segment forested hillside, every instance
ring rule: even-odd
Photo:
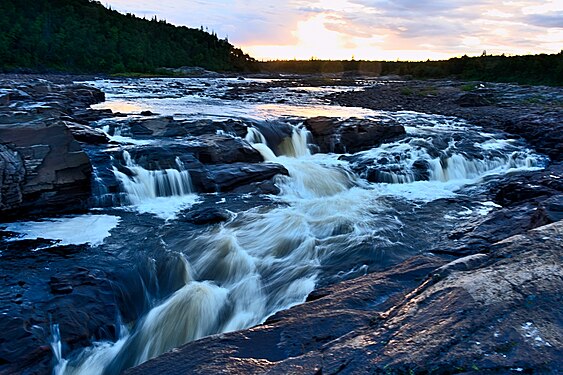
[[[33,71],[98,72],[152,72],[161,67],[197,66],[213,70],[251,70],[254,60],[228,42],[202,30],[175,26],[158,19],[141,19],[130,14],[124,15],[106,8],[96,1],[81,0],[0,0],[0,71],[28,70]]]

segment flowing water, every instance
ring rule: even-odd
[[[209,335],[246,328],[260,323],[276,312],[303,302],[316,287],[381,269],[408,256],[428,250],[433,236],[473,215],[479,215],[493,208],[491,202],[479,201],[474,190],[485,179],[519,170],[541,168],[545,160],[521,143],[497,134],[488,134],[458,119],[407,112],[385,113],[356,108],[332,107],[323,102],[322,94],[337,88],[314,89],[298,96],[289,89],[275,92],[289,99],[283,104],[273,104],[266,93],[227,102],[219,98],[228,85],[235,85],[236,81],[218,79],[111,81],[94,82],[108,93],[108,102],[97,106],[116,109],[146,110],[188,119],[237,119],[250,125],[245,139],[269,162],[281,164],[288,170],[290,176],[278,176],[275,181],[281,192],[278,196],[265,197],[268,204],[249,205],[241,209],[229,205],[230,195],[206,195],[194,191],[189,171],[178,157],[172,167],[148,171],[135,161],[128,150],[160,142],[156,140],[131,140],[118,134],[111,135],[123,145],[119,149],[123,162],[110,159],[111,169],[126,199],[121,209],[149,215],[163,228],[159,238],[165,252],[174,255],[159,273],[155,261],[150,283],[143,284],[147,308],[122,326],[114,342],[97,342],[85,350],[68,353],[61,349],[59,327],[54,325],[52,346],[57,357],[56,374],[116,374],[185,343]],[[312,154],[310,150],[311,136],[302,125],[302,119],[316,115],[381,119],[394,119],[405,126],[407,133],[403,138],[354,155]],[[205,203],[209,199],[228,206],[232,215],[226,222],[200,230],[187,230],[178,216]],[[263,127],[290,127],[291,131],[274,150]],[[117,229],[136,224],[122,220]],[[142,253],[143,243],[121,245],[138,247]]]

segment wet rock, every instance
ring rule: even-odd
[[[558,265],[562,245],[563,223],[559,222],[510,238],[491,247],[490,254],[463,260],[442,268],[443,278],[424,277],[445,262],[439,259],[423,258],[408,261],[381,274],[372,274],[327,288],[320,298],[277,314],[263,325],[248,330],[209,337],[189,344],[130,370],[126,374],[175,373],[193,371],[202,374],[213,374],[220,368],[235,374],[280,373],[424,373],[438,370],[442,373],[472,372],[477,373],[506,373],[514,369],[525,372],[557,373],[562,355],[563,333],[561,326],[560,291],[563,286],[563,271]],[[412,283],[417,278],[423,282]]]
[[[33,305],[25,304],[7,314],[0,314],[0,374],[46,374],[51,372],[54,355],[49,344],[52,340],[52,324],[59,324],[61,339],[63,353],[79,348],[91,345],[93,340],[115,340],[117,333],[115,322],[117,307],[110,283],[106,275],[100,272],[83,268],[73,268],[52,276],[47,289],[51,291],[51,297],[41,301],[36,301]],[[42,293],[31,290],[25,293]],[[22,287],[28,287],[25,282]]]
[[[548,166],[545,170],[534,172],[528,172],[510,175],[505,177],[496,183],[499,186],[495,188],[496,192],[494,199],[495,202],[503,206],[508,206],[522,202],[533,200],[543,197],[548,197],[563,193],[563,163],[555,163]]]
[[[123,129],[129,135],[133,137],[143,137],[147,136],[158,137],[169,137],[173,138],[177,137],[194,136],[198,137],[223,133],[244,137],[247,131],[247,125],[240,121],[230,119],[225,121],[199,120],[193,121],[177,120],[170,116],[162,116],[145,119],[140,119],[128,120],[123,123],[118,123],[110,125],[110,129],[120,126],[123,133]]]
[[[542,204],[543,213],[547,219],[546,221],[551,223],[563,220],[563,195],[558,195],[549,198],[543,201]]]
[[[282,144],[288,139],[291,139],[294,129],[292,126],[286,123],[274,122],[269,122],[261,122],[254,124],[254,127],[257,128],[264,137],[266,139],[268,147],[277,155],[281,154],[280,146],[283,148]]]
[[[208,135],[197,138],[196,141],[188,146],[189,149],[199,161],[205,164],[216,164],[241,162],[248,163],[258,163],[264,161],[260,153],[256,150],[247,142],[241,139],[226,135]]]
[[[67,294],[72,293],[73,289],[72,285],[69,284],[55,277],[51,277],[49,284],[50,286],[51,293],[56,294]]]
[[[188,138],[182,143],[173,144],[161,146],[145,146],[133,148],[130,152],[134,159],[143,166],[148,165],[160,165],[160,168],[167,168],[176,164],[176,157],[178,157],[187,165],[191,163],[194,158],[204,164],[218,164],[242,162],[249,163],[258,163],[263,161],[263,158],[259,152],[252,147],[249,143],[242,139],[227,135],[208,134],[195,138]],[[156,167],[149,167],[149,169],[159,169]]]
[[[32,329],[34,322],[18,317],[12,317],[5,315],[0,315],[0,331],[6,340],[0,341],[0,373],[5,374],[25,373],[34,374],[49,373],[52,354],[50,349],[45,341],[46,335],[42,328]]]
[[[247,185],[241,186],[233,189],[232,193],[239,194],[259,194],[272,195],[276,195],[280,194],[281,190],[275,183],[273,180],[274,179],[264,180],[265,181],[254,182]]]
[[[351,118],[344,120],[322,116],[308,119],[303,123],[311,133],[313,137],[313,142],[319,146],[319,151],[323,153],[333,152],[338,153],[353,153],[371,148],[404,135],[405,131],[404,126],[388,121],[379,121],[364,119]]]
[[[5,145],[0,144],[0,211],[8,210],[12,208],[21,205],[23,197],[23,187],[25,176],[25,172],[24,163],[20,155]]]
[[[110,140],[104,132],[86,125],[75,123],[65,122],[65,124],[72,134],[77,141],[82,142],[89,144],[106,144],[110,142]]]
[[[244,138],[248,130],[248,125],[241,121],[230,119],[223,121],[202,120],[190,121],[184,121],[183,124],[190,135],[195,136],[199,136],[207,134],[213,134],[224,133]]]
[[[12,161],[3,163],[4,167],[2,174],[8,178],[8,187],[2,186],[1,190],[9,189],[4,195],[12,197],[22,196],[21,202],[11,199],[12,204],[8,205],[4,204],[2,212],[6,215],[15,214],[21,215],[25,212],[43,212],[51,210],[59,213],[63,211],[76,210],[83,207],[90,194],[90,180],[92,169],[89,159],[63,122],[44,122],[39,119],[28,123],[4,124],[0,127],[0,142],[11,149]],[[25,182],[11,183],[10,181],[21,181],[19,164],[18,160],[22,160],[25,171]],[[4,152],[4,159],[9,155]]]
[[[146,136],[150,135],[157,136],[185,136],[187,133],[181,126],[179,122],[174,120],[172,116],[163,116],[154,118],[128,121],[129,131],[132,136]]]
[[[205,225],[214,224],[227,221],[231,218],[231,214],[226,210],[215,207],[204,207],[193,210],[190,210],[187,215],[183,216],[182,220],[198,225]]]
[[[518,117],[506,120],[501,125],[504,131],[514,134],[520,135],[533,145],[539,151],[546,154],[554,161],[563,161],[563,124],[561,111],[557,112],[551,113],[543,113],[536,115],[531,114],[524,117]]]
[[[215,188],[212,191],[226,192],[233,191],[241,192],[240,188],[244,186],[249,193],[251,188],[260,187],[252,184],[270,180],[277,175],[289,175],[288,171],[281,165],[273,163],[247,164],[245,163],[235,163],[212,166],[207,167],[209,181],[213,184],[205,188]]]

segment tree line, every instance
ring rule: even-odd
[[[439,61],[410,62],[397,61],[393,62],[352,60],[345,61],[323,60],[307,60],[303,61],[295,60],[262,62],[258,65],[263,72],[280,72],[302,74],[333,73],[410,76],[423,79],[436,78],[455,78],[469,80],[479,80],[493,82],[513,82],[521,84],[536,84],[558,86],[563,86],[563,51],[557,54],[546,54],[515,56],[494,56],[484,54],[478,57],[470,57],[466,56]]]
[[[1,0],[0,5],[0,70],[5,72],[14,71],[29,71],[97,72],[117,73],[124,72],[154,73],[160,67],[176,68],[183,66],[195,66],[217,71],[243,71],[255,69],[255,60],[230,44],[226,38],[222,39],[201,29],[174,26],[163,20],[139,18],[131,14],[123,14],[105,7],[97,1],[83,0]]]

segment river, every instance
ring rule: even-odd
[[[314,289],[388,267],[412,255],[431,251],[454,227],[486,214],[496,207],[482,193],[483,184],[510,172],[543,168],[547,160],[519,141],[498,133],[487,133],[478,127],[457,118],[411,112],[388,112],[328,105],[325,95],[340,90],[358,90],[357,86],[283,87],[252,91],[236,98],[225,98],[234,87],[244,91],[270,81],[201,78],[168,79],[106,80],[88,82],[106,92],[107,101],[94,107],[130,114],[100,121],[95,125],[107,132],[115,144],[89,150],[97,175],[95,199],[100,203],[89,214],[36,222],[11,223],[7,228],[31,238],[50,238],[73,244],[88,243],[92,252],[125,259],[132,265],[126,273],[140,273],[141,286],[122,281],[121,291],[131,294],[115,321],[119,328],[114,341],[97,342],[83,350],[67,352],[61,347],[58,323],[52,325],[52,346],[56,355],[55,374],[116,374],[190,341],[210,335],[247,328],[261,323],[277,312],[303,302]],[[128,131],[130,120],[142,119],[141,110],[185,121],[236,121],[248,127],[244,140],[262,155],[264,162],[282,165],[289,174],[273,177],[280,194],[203,193],[194,186],[191,168],[179,155],[162,168],[149,168],[134,157],[156,146],[175,150],[198,140],[182,136],[165,137],[138,136]],[[303,121],[314,116],[392,121],[405,127],[405,136],[353,154],[317,153]],[[186,223],[185,215],[192,211],[219,210],[228,216],[221,222],[201,227]],[[271,146],[277,127],[285,129],[285,137],[275,150]],[[119,192],[106,188],[108,178],[118,182]],[[222,132],[223,137],[241,136]]]

